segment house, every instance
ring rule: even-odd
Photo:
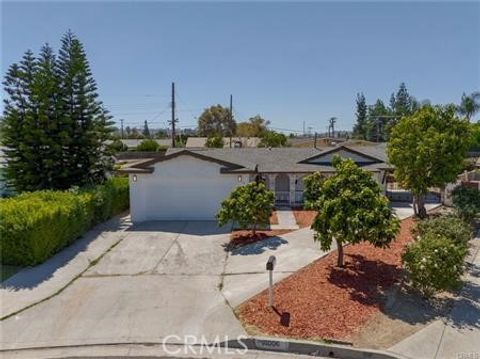
[[[261,141],[260,137],[223,137],[224,148],[257,148]],[[190,148],[206,148],[206,142],[208,138],[206,137],[188,137],[185,147]]]
[[[353,159],[357,164],[370,171],[384,190],[388,169],[384,146],[339,146],[322,150],[313,148],[278,148],[200,149],[169,149],[164,156],[140,162],[122,169],[130,177],[130,204],[132,221],[137,222],[152,220],[213,220],[221,202],[235,187],[255,180],[260,176],[265,180],[266,184],[275,194],[277,205],[297,206],[303,203],[303,177],[317,171],[327,175],[333,173],[332,160],[334,155]]]
[[[121,139],[121,142],[129,148],[127,149],[135,149],[141,142],[145,140],[146,139]],[[173,140],[169,139],[152,139],[155,141],[162,147],[170,147]]]

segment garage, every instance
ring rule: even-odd
[[[226,169],[231,168],[231,164],[210,158],[205,158],[185,151],[145,163],[134,173],[130,173],[130,203],[132,222],[139,222],[157,220],[215,220],[215,215],[221,202],[231,191],[234,187],[244,184],[248,181],[248,174],[224,173]]]

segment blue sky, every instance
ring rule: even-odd
[[[231,92],[234,97],[234,111],[238,122],[258,113],[270,121],[274,128],[302,131],[303,122],[314,131],[325,131],[329,117],[336,116],[339,129],[350,129],[354,121],[356,93],[362,91],[370,104],[380,97],[387,102],[391,93],[404,80],[411,93],[420,100],[429,99],[434,103],[458,102],[462,93],[480,89],[480,2],[438,2],[409,3],[405,2],[320,2],[314,3],[268,2],[231,3],[95,2],[2,2],[2,76],[10,64],[19,60],[26,48],[36,51],[47,41],[58,50],[61,35],[70,28],[84,44],[102,99],[117,121],[122,117],[127,125],[141,127],[146,119],[152,127],[162,127],[169,118],[169,103],[170,83],[176,81],[180,127],[192,127],[203,108],[216,103],[227,105]]]

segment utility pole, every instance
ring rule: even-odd
[[[174,82],[172,82],[171,91],[171,124],[172,130],[171,128],[172,134],[172,148],[175,148],[175,124],[177,120],[176,121],[175,114],[175,86]]]
[[[329,129],[329,138],[330,136],[330,127],[331,129],[331,136],[333,139],[335,135],[334,126],[336,121],[336,117],[331,117],[329,121],[330,122]]]
[[[230,118],[230,126],[233,122],[233,96],[231,93],[230,98],[229,114]],[[232,148],[232,132],[230,129],[230,148]]]
[[[317,132],[315,132],[314,135],[314,148],[317,148]]]
[[[124,137],[124,130],[123,125],[124,119],[120,119],[121,125],[121,139],[125,138]]]
[[[306,134],[305,127],[305,121],[303,121],[303,136],[307,135]]]

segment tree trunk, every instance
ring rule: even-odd
[[[342,243],[338,240],[336,238],[337,250],[337,266],[339,267],[343,267],[344,265],[344,256]]]
[[[427,212],[425,206],[424,195],[422,194],[420,194],[415,196],[415,200],[417,208],[416,214],[419,218],[423,219],[427,217]]]
[[[252,236],[255,236],[256,234],[256,228],[257,224],[256,221],[253,225],[252,230]]]

